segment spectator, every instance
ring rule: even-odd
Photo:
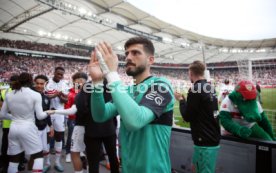
[[[205,65],[199,61],[194,61],[189,67],[189,77],[193,84],[193,85],[189,90],[187,98],[187,102],[184,96],[178,93],[175,93],[175,98],[180,101],[180,106],[179,104],[181,114],[184,120],[190,123],[192,138],[194,142],[194,151],[193,158],[192,162],[194,171],[197,173],[205,172],[206,173],[214,173],[215,171],[216,160],[219,148],[220,132],[220,128],[218,123],[215,119],[214,114],[214,103],[212,103],[218,99],[215,99],[212,90],[215,90],[204,78]]]

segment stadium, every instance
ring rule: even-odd
[[[133,37],[142,37],[151,41],[155,47],[154,62],[151,66],[151,76],[167,78],[171,85],[173,91],[178,91],[186,96],[192,84],[189,78],[189,65],[197,60],[201,61],[206,65],[205,76],[209,83],[216,88],[216,94],[219,95],[220,90],[226,78],[234,88],[241,80],[248,80],[261,87],[260,98],[261,107],[266,114],[275,136],[276,133],[276,37],[254,40],[233,40],[210,37],[193,32],[166,22],[140,9],[128,1],[122,0],[31,0],[27,1],[13,0],[1,0],[0,5],[0,86],[1,92],[10,88],[11,76],[25,72],[29,73],[33,76],[44,75],[50,79],[54,77],[54,71],[56,67],[64,68],[64,75],[63,79],[68,87],[73,88],[72,76],[77,73],[89,74],[89,65],[91,53],[102,40],[111,44],[112,49],[118,58],[118,73],[124,84],[128,86],[133,84],[133,78],[127,75],[125,68],[127,64],[124,43]],[[230,134],[221,136],[219,153],[217,159],[215,173],[276,173],[276,142],[257,139],[243,139]],[[185,173],[192,172],[193,141],[191,134],[190,124],[184,121],[181,115],[179,101],[175,101],[173,109],[173,125],[171,134],[169,151],[171,167],[171,172],[178,173]],[[63,171],[55,170],[53,166],[48,172],[62,172],[71,173],[76,172],[72,164],[64,160],[67,154],[62,149],[61,162],[64,167]],[[105,161],[100,161],[100,173],[111,172],[106,167]],[[65,124],[65,139],[69,129]],[[2,137],[4,131],[0,130],[0,136]],[[55,155],[50,155],[52,161]],[[23,172],[27,172],[27,163],[26,168]],[[1,167],[0,171],[4,172]]]

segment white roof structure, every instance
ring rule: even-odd
[[[194,33],[162,21],[137,8],[131,4],[124,0],[30,0],[26,1],[18,0],[2,0],[0,3],[0,38],[5,38],[13,40],[23,40],[62,45],[66,43],[75,43],[93,46],[100,41],[104,40],[110,42],[118,53],[123,53],[123,47],[124,43],[127,39],[136,35],[143,35],[152,39],[156,49],[156,62],[165,63],[189,63],[197,59],[202,60],[204,56],[207,63],[211,62],[234,61],[249,58],[276,57],[276,38],[260,40],[237,41],[212,38]]]

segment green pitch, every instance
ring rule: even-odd
[[[263,105],[262,103],[263,109],[268,110],[266,113],[273,127],[274,131],[276,131],[276,88],[271,88],[273,89],[262,89],[261,94]],[[174,108],[174,116],[176,125],[178,125],[182,127],[189,127],[189,123],[185,122],[184,123],[179,110],[179,103],[176,101]]]
[[[273,89],[262,89],[261,94],[263,105],[262,105],[264,109],[268,109],[276,111],[276,88],[271,88]]]

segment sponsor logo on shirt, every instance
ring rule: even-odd
[[[152,91],[149,93],[145,95],[146,99],[150,100],[155,101],[156,104],[160,106],[163,102],[164,101],[164,97],[163,97],[158,93],[156,92],[158,91]]]

